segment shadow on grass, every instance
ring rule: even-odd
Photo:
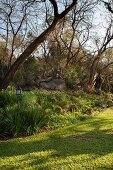
[[[91,122],[90,120],[85,123],[83,123],[86,127],[86,129],[81,129],[82,123],[81,123],[77,126],[72,126],[61,130],[61,134],[60,131],[56,131],[49,134],[50,135],[44,135],[47,137],[44,137],[40,135],[40,137],[36,136],[26,138],[22,139],[17,139],[6,141],[1,141],[0,144],[0,157],[4,158],[7,157],[12,157],[22,155],[26,155],[24,159],[23,160],[23,157],[21,161],[25,161],[30,160],[29,166],[35,166],[40,165],[40,168],[37,169],[49,169],[43,164],[46,164],[50,158],[55,159],[59,158],[64,159],[69,156],[75,156],[85,154],[92,154],[96,155],[96,158],[107,155],[108,154],[113,153],[113,137],[112,132],[108,133],[110,132],[105,130],[100,130],[101,127],[108,123],[110,123],[110,121],[105,119],[101,120],[102,119],[98,119]],[[87,130],[87,126],[90,127],[94,127],[94,129],[92,130]],[[1,169],[8,169],[7,165],[6,164],[5,168],[1,167]],[[15,168],[16,167],[14,167],[10,165],[11,170]],[[49,153],[51,154],[44,155],[45,152]],[[36,154],[35,156],[35,153],[40,153],[38,152],[42,153],[38,155]],[[17,169],[19,169],[19,164],[16,168]],[[83,132],[80,135],[79,132]],[[29,154],[33,154],[34,152],[34,156],[32,155]],[[113,167],[108,167],[109,169]],[[50,152],[53,151],[55,152]]]

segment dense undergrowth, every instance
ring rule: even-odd
[[[14,91],[4,91],[0,92],[0,138],[13,137],[30,135],[34,133],[43,129],[55,129],[61,127],[63,127],[69,125],[74,124],[79,120],[83,120],[91,116],[94,111],[99,111],[104,108],[109,107],[113,105],[112,98],[113,100],[113,95],[111,94],[103,94],[99,95],[93,94],[86,94],[78,92],[79,93],[72,91],[66,91],[62,92],[58,91],[54,91],[38,90],[39,91],[27,92],[23,92],[23,94],[19,96],[20,95],[17,96]]]

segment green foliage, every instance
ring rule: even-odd
[[[76,65],[72,65],[66,70],[65,75],[66,82],[68,87],[72,89],[77,89],[78,84],[79,85],[81,85],[85,84],[88,78],[88,74],[85,67],[77,65],[75,66]]]
[[[20,86],[24,87],[28,86],[30,87],[35,86],[36,88],[37,84],[36,81],[39,75],[41,74],[42,70],[42,66],[40,62],[39,63],[38,59],[35,58],[31,56],[31,57],[27,59],[23,65],[20,70],[19,69],[15,77],[13,82],[16,86]]]
[[[43,112],[39,107],[35,107],[36,101],[36,96],[33,94],[32,93],[24,94],[21,96],[17,96],[13,93],[9,92],[1,92],[0,95],[0,136],[2,137],[13,136],[28,135],[32,134],[37,130],[43,126],[45,126],[46,117]]]
[[[77,85],[79,82],[79,80],[76,68],[71,67],[71,68],[68,69],[65,74],[66,82],[69,88],[73,88],[73,86]]]
[[[9,106],[7,105],[12,105],[18,102],[17,96],[13,93],[11,92],[6,91],[2,91],[1,93],[0,91],[0,108],[3,108]]]
[[[3,170],[28,170],[26,169],[35,170],[75,170],[112,170],[113,168],[113,118],[112,109],[108,109],[101,113],[90,119],[88,119],[83,122],[77,122],[75,124],[49,132],[34,135],[29,137],[13,139],[4,141],[0,141],[0,169]],[[81,113],[76,113],[79,114]]]
[[[9,49],[7,48],[6,47],[4,43],[2,42],[0,42],[0,81],[2,81],[7,71],[8,71],[8,67],[6,66],[8,66],[9,58]]]
[[[13,92],[15,91],[4,91],[0,92],[0,137],[4,137],[23,136],[30,135],[44,128],[48,129],[53,129],[63,127],[69,125],[74,124],[79,120],[83,120],[87,118],[92,114],[94,110],[98,110],[111,106],[112,99],[113,97],[111,94],[107,95],[106,94],[102,95],[99,96],[94,94],[90,95],[82,93],[76,93],[73,91],[62,92],[58,91],[44,91],[39,90],[41,91],[27,92],[23,92],[23,94],[19,96],[18,96]]]

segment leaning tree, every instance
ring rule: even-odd
[[[0,84],[0,89],[7,89],[8,86],[12,80],[15,74],[20,67],[25,61],[37,48],[50,34],[55,29],[56,25],[60,22],[62,22],[63,18],[71,11],[76,9],[77,4],[77,0],[72,0],[70,3],[68,0],[64,2],[63,0],[59,8],[59,2],[55,0],[48,0],[47,3],[52,7],[53,13],[53,17],[52,21],[44,31],[30,43],[27,47],[20,55],[12,65],[10,65],[10,67],[7,73],[4,78]],[[46,3],[46,0],[36,1],[35,0],[29,1],[24,1],[26,2],[22,4],[23,1],[19,1],[23,6],[21,10],[21,14],[23,15],[20,15],[21,20],[20,21],[20,25],[18,26],[16,32],[14,29],[14,25],[16,25],[16,21],[15,21],[17,19],[15,16],[15,20],[12,22],[11,19],[11,17],[13,13],[13,9],[17,2],[15,0],[12,7],[10,1],[1,1],[2,5],[4,5],[7,9],[8,7],[8,11],[1,7],[0,9],[0,13],[5,13],[5,16],[7,16],[7,24],[6,22],[7,30],[7,39],[9,35],[8,32],[8,28],[12,31],[13,35],[13,45],[14,43],[14,42],[20,29],[21,29],[24,22],[27,16],[30,11],[30,6],[35,3],[38,3],[39,6],[41,2]],[[27,12],[27,10],[29,7],[29,12]],[[24,14],[22,14],[22,11],[24,11]],[[14,47],[12,50],[13,53],[14,49]],[[65,3],[65,5],[62,4]],[[11,25],[10,26],[10,27],[7,26]],[[11,57],[12,59],[12,54]]]

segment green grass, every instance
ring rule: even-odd
[[[92,118],[90,118],[82,122],[79,122],[74,125],[69,126],[62,128],[49,132],[44,132],[40,134],[35,135],[24,138],[11,139],[6,141],[0,141],[0,170],[88,170],[86,169],[95,170],[113,170],[113,109],[108,109]]]
[[[88,94],[72,91],[54,91],[40,90],[36,90],[32,92],[23,92],[22,96],[17,96],[14,91],[4,91],[0,92],[0,138],[17,137],[30,135],[35,133],[43,129],[55,129],[66,126],[75,124],[80,120],[84,120],[91,116],[93,111],[96,110],[100,110],[104,108],[108,107],[112,105],[113,107],[113,95],[111,94],[103,94],[99,95],[93,94]]]

